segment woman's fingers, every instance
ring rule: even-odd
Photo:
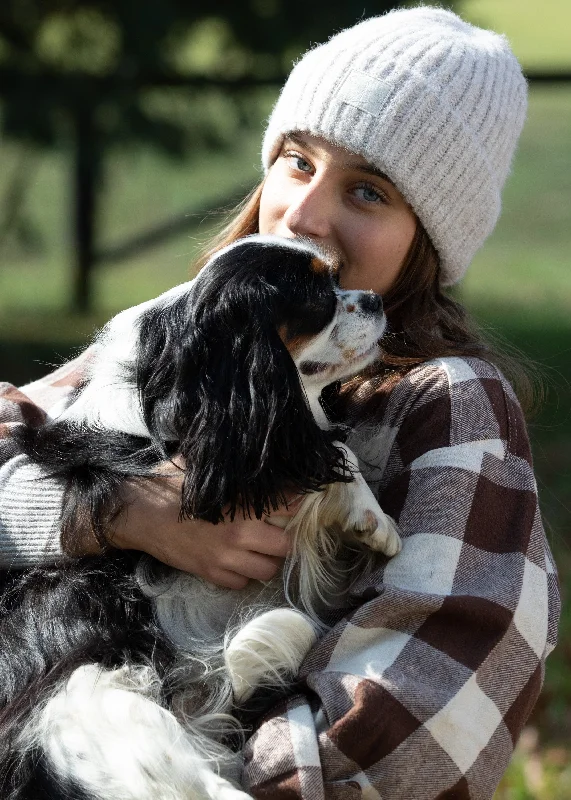
[[[211,576],[203,576],[212,583],[223,588],[234,590],[242,590],[247,586],[249,579],[235,572],[224,570],[214,570]]]
[[[233,545],[241,550],[254,552],[284,559],[289,554],[291,547],[291,541],[289,536],[282,528],[271,525],[262,520],[247,520],[237,525],[234,531],[229,530],[229,545]]]
[[[221,566],[225,567],[228,571],[232,571],[248,579],[252,579],[265,582],[270,580],[276,575],[283,565],[283,559],[267,555],[252,551],[229,550],[221,561]]]
[[[250,579],[268,581],[275,577],[291,549],[291,539],[283,529],[296,510],[302,497],[287,497],[287,503],[263,519],[251,519],[240,514],[215,525],[198,519],[179,519],[180,497],[183,476],[178,468],[167,462],[154,480],[131,480],[123,487],[125,506],[108,533],[110,542],[117,547],[140,550],[150,554],[169,565],[194,574],[221,586],[236,589],[243,588]]]

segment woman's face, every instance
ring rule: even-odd
[[[372,290],[383,295],[393,286],[413,239],[416,228],[416,216],[390,179],[363,158],[325,140],[308,134],[295,133],[287,137],[275,162],[268,172],[260,199],[259,230],[261,234],[273,234],[285,237],[306,237],[334,251],[341,263],[340,284],[342,288]]]

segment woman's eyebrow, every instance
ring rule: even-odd
[[[310,154],[315,155],[317,151],[301,136],[294,133],[290,133],[285,135],[284,142],[290,141],[297,145],[306,149]]]
[[[349,170],[360,171],[379,178],[386,181],[392,186],[396,188],[394,182],[381,170],[371,164],[359,162],[356,163],[350,160],[340,163],[341,168]],[[304,148],[312,155],[317,155],[317,150],[301,136],[294,133],[288,133],[285,137],[284,141],[290,141],[299,146]]]
[[[365,173],[382,179],[388,182],[391,186],[396,187],[393,181],[381,170],[369,164],[356,163],[352,163],[348,162],[344,166],[349,169],[365,172]]]

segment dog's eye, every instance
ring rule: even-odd
[[[288,322],[288,329],[291,335],[295,336],[304,335],[315,335],[328,326],[334,316],[337,303],[336,297],[332,293],[328,293],[312,298],[305,303],[301,302],[295,307]]]
[[[308,376],[315,375],[327,371],[331,365],[324,362],[312,361],[307,360],[300,363],[299,369],[302,374]]]

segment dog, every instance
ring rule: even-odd
[[[113,318],[92,344],[86,379],[65,407],[39,428],[22,428],[17,436],[21,449],[65,486],[61,536],[69,546],[88,524],[107,553],[10,577],[3,598],[0,634],[0,792],[8,800],[79,798],[83,800],[244,800],[249,796],[239,787],[241,727],[236,716],[253,696],[290,687],[307,652],[327,629],[328,614],[343,607],[353,578],[371,564],[375,552],[391,557],[401,548],[396,525],[380,508],[358,470],[356,457],[341,443],[320,402],[323,388],[362,371],[379,356],[379,343],[386,326],[381,297],[371,292],[340,290],[331,260],[312,243],[257,235],[240,240],[216,253],[194,280]],[[282,573],[266,584],[251,580],[244,590],[226,590],[132,552],[109,551],[104,532],[123,507],[119,489],[125,480],[152,480],[160,465],[176,456],[184,465],[180,516],[218,523],[237,514],[269,518],[293,493],[303,496],[293,519],[270,518],[290,531],[294,550]]]

